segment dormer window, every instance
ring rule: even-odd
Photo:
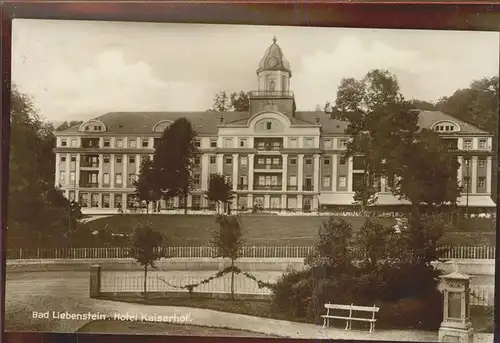
[[[458,125],[452,122],[442,122],[435,124],[432,129],[437,132],[455,132],[460,130]]]
[[[266,122],[266,128],[267,130],[271,130],[272,126],[272,122]]]

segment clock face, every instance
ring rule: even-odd
[[[272,58],[269,58],[268,62],[270,67],[272,68],[277,66],[278,64],[278,60],[274,57],[270,57]]]

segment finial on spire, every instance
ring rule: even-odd
[[[273,39],[273,43],[276,44],[277,40],[276,36],[274,36]]]

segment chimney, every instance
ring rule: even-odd
[[[224,122],[224,117],[222,112],[219,117],[219,120],[221,124]]]

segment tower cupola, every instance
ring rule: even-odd
[[[285,92],[289,91],[290,79],[292,75],[290,65],[281,48],[277,43],[277,38],[273,37],[273,42],[266,50],[257,70],[259,85],[259,91],[276,92]]]

